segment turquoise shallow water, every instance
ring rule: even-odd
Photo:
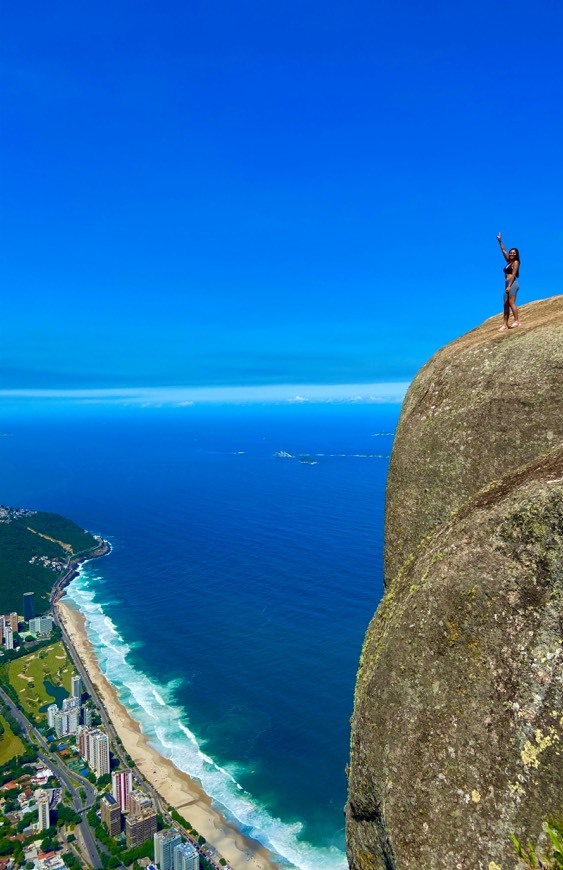
[[[0,451],[4,503],[58,511],[111,540],[112,555],[88,564],[67,592],[85,616],[101,665],[154,745],[180,768],[199,779],[228,816],[276,852],[282,865],[310,870],[345,868],[343,809],[346,797],[345,775],[355,675],[363,636],[380,596],[384,484],[398,407],[341,406],[126,410],[106,412],[86,407],[81,413],[4,420]]]

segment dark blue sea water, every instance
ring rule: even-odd
[[[112,542],[111,555],[88,564],[67,594],[87,617],[90,634],[103,668],[155,747],[200,782],[228,816],[282,857],[280,864],[310,870],[345,868],[343,807],[347,796],[345,775],[355,676],[364,632],[382,593],[382,543],[384,486],[398,406],[366,405],[301,405],[123,409],[88,406],[70,411],[2,414],[0,425],[0,503],[59,512]]]

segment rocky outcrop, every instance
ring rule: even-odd
[[[348,860],[352,870],[417,870],[516,867],[510,834],[537,842],[542,836],[542,821],[563,809],[563,296],[521,307],[522,328],[499,334],[497,317],[440,351],[418,374],[406,397],[394,444],[387,489],[385,544],[385,595],[367,632],[358,677],[352,728],[347,825]]]

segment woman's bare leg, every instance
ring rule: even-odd
[[[518,309],[515,301],[516,297],[511,294],[508,299],[508,307],[512,312],[514,320],[513,326],[519,324],[519,318]],[[508,323],[508,316],[507,321]]]
[[[509,319],[510,309],[508,298],[505,296],[503,316],[503,324],[498,331],[503,331],[509,328],[508,323]]]

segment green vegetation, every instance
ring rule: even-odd
[[[14,733],[8,721],[0,714],[0,727],[1,731],[0,738],[0,765],[3,765],[16,756],[22,755],[25,748],[23,743],[19,736]]]
[[[71,687],[71,677],[75,673],[62,642],[58,642],[35,652],[19,658],[9,663],[7,670],[8,681],[13,688],[20,704],[26,713],[36,719],[47,716],[39,713],[40,708],[47,704],[53,703],[55,699],[47,693],[44,683],[46,679],[55,686],[61,686],[69,692]]]
[[[0,786],[13,779],[14,780],[26,775],[31,776],[35,773],[35,769],[30,766],[37,758],[37,751],[29,746],[24,746],[24,751],[22,755],[14,758],[8,762],[0,765]]]
[[[59,827],[63,825],[76,825],[81,823],[82,819],[80,815],[73,808],[64,806],[63,804],[58,804],[56,811],[56,818],[57,816],[56,826]]]
[[[47,852],[51,851],[55,851],[59,848],[59,844],[57,840],[56,833],[56,828],[51,827],[41,832],[43,838],[40,846],[41,850]]]
[[[107,773],[109,774],[104,774],[97,778],[96,783],[98,789],[100,790],[102,789],[111,783],[111,774]]]
[[[528,869],[543,868],[543,870],[563,870],[563,820],[551,820],[544,822],[543,827],[549,838],[548,854],[539,854],[539,850],[529,841],[525,849],[513,833],[511,837],[518,857]]]
[[[199,836],[198,832],[194,829],[192,827],[188,821],[179,813],[174,808],[170,808],[169,810],[171,817],[189,833],[197,839]]]
[[[93,829],[96,837],[106,848],[113,858],[118,858],[117,863],[110,858],[105,866],[112,867],[119,866],[119,864],[129,865],[141,858],[148,858],[152,859],[154,856],[154,847],[152,837],[139,847],[128,849],[125,847],[114,838],[109,835],[104,825],[98,819],[95,808],[92,808],[88,813],[88,821]],[[103,854],[101,859],[104,860]]]
[[[206,843],[205,838],[201,835],[190,824],[177,810],[169,806],[168,811],[173,819],[189,834],[192,839],[197,841],[201,847]],[[213,870],[213,866],[204,856],[200,854],[200,870]],[[222,859],[223,866],[227,863]]]
[[[108,868],[117,867],[122,864],[128,867],[135,866],[137,861],[143,858],[153,858],[154,845],[152,837],[139,847],[129,849],[120,842],[109,835],[105,827],[96,816],[96,805],[88,811],[87,817],[89,824],[93,829],[96,837],[109,853],[101,855],[104,866]],[[175,815],[182,826],[188,830],[192,830],[189,824],[176,811],[171,809],[172,815]],[[200,860],[200,870],[213,870],[213,866],[201,855]],[[162,829],[161,817],[158,817],[158,830]],[[200,837],[200,842],[205,843],[204,839]],[[197,832],[193,832],[197,838]]]
[[[48,610],[50,593],[55,581],[70,557],[89,552],[97,546],[97,540],[74,523],[56,514],[42,512],[10,511],[0,514],[0,599],[2,613],[16,611],[21,614],[23,593],[29,591],[35,592],[35,610],[38,615]],[[39,557],[45,557],[54,563],[46,565]]]
[[[41,649],[52,644],[61,639],[62,635],[60,629],[55,625],[52,632],[48,638],[39,640],[33,639],[34,640],[25,639],[25,644],[19,644],[21,645],[13,650],[5,651],[2,660],[2,666],[9,662],[22,657],[31,652],[37,652]]]
[[[2,796],[5,798],[4,815],[0,817],[0,855],[9,855],[14,858],[15,866],[23,866],[23,846],[31,841],[33,837],[20,841],[11,838],[21,833],[28,824],[34,820],[36,813],[27,814],[21,821],[16,824],[12,825],[5,814],[18,809],[17,797],[23,785],[35,772],[35,768],[31,765],[37,758],[37,751],[28,745],[22,744],[24,749],[21,757],[14,757],[11,761],[0,765],[0,785],[4,785],[13,780],[22,783],[16,787],[2,792]],[[11,727],[10,716],[3,712],[3,716]]]
[[[74,555],[84,554],[96,547],[98,542],[93,535],[81,528],[75,523],[60,515],[46,512],[35,512],[24,524],[38,534],[55,541],[66,548]]]

